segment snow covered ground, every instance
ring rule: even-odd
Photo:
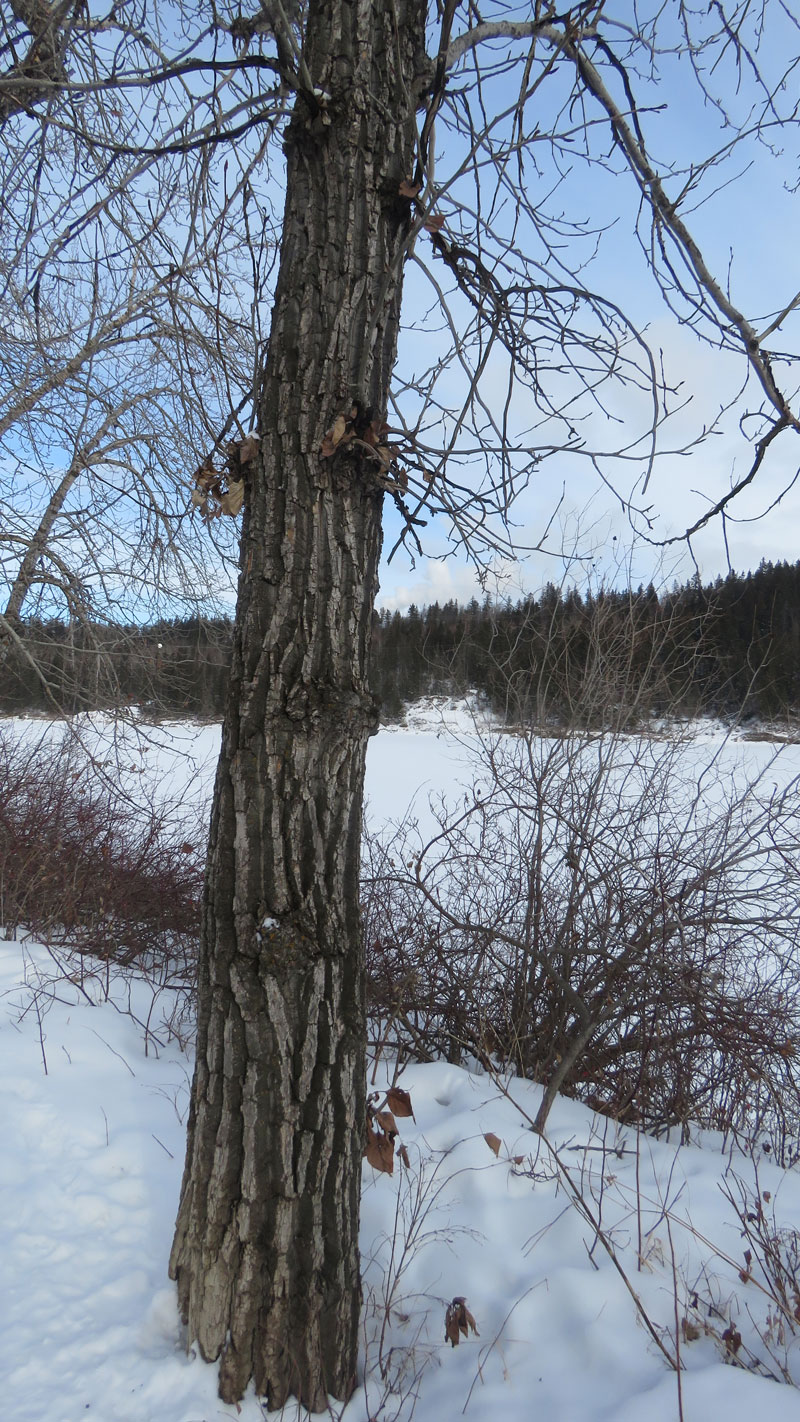
[[[343,1414],[343,1422],[451,1419],[569,1422],[800,1422],[800,1392],[782,1377],[800,1384],[800,1332],[791,1298],[782,1317],[756,1258],[746,1261],[741,1221],[720,1187],[747,1199],[785,1250],[797,1247],[800,1228],[800,1170],[782,1172],[757,1148],[755,1161],[706,1133],[689,1145],[637,1135],[568,1100],[555,1104],[545,1145],[530,1131],[541,1088],[439,1064],[407,1067],[397,1084],[410,1093],[415,1117],[397,1120],[410,1163],[389,1176],[364,1165],[362,1244],[365,1292],[362,1384]],[[224,1417],[253,1422],[266,1414],[251,1393],[238,1410],[217,1400],[215,1368],[186,1350],[166,1267],[180,1184],[191,1059],[173,1042],[154,1052],[137,1024],[153,1006],[147,985],[132,979],[66,981],[43,948],[0,941],[0,1063],[4,1092],[0,1370],[3,1422],[213,1422]],[[467,782],[467,750],[430,717],[421,727],[382,733],[370,747],[369,792],[373,818],[400,818],[420,785],[436,790]],[[162,727],[146,752],[126,742],[128,776],[149,763],[172,794],[198,793],[213,769],[215,729]],[[445,1307],[463,1296],[478,1328],[453,1349],[445,1340]],[[374,1091],[391,1084],[392,1062],[377,1064]],[[676,1356],[676,1330],[682,1368],[678,1375],[662,1352]],[[155,1007],[155,1024],[171,1007],[164,995]],[[757,762],[767,749],[748,746]]]

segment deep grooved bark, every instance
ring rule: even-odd
[[[251,1377],[274,1409],[292,1392],[313,1409],[324,1408],[328,1394],[345,1399],[355,1386],[360,1290],[357,1240],[365,1082],[365,1021],[358,902],[358,878],[365,749],[377,721],[368,683],[369,641],[380,548],[381,493],[372,460],[349,448],[326,460],[320,453],[325,431],[356,400],[383,416],[396,346],[404,243],[411,215],[398,184],[414,170],[414,90],[422,59],[425,9],[421,1],[311,0],[304,54],[314,85],[331,97],[320,106],[299,94],[286,140],[287,192],[281,259],[260,408],[261,455],[247,495],[231,686],[214,797],[200,972],[197,1061],[191,1101],[187,1157],[171,1264],[188,1333],[208,1360],[220,1357],[220,1393],[228,1401],[241,1397]]]

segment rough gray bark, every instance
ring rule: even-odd
[[[45,0],[10,0],[9,9],[28,34],[25,56],[18,58],[12,46],[6,46],[14,58],[12,65],[0,75],[0,124],[19,111],[30,111],[33,106],[53,96],[64,80],[66,71],[64,61],[69,26],[80,8],[73,0],[65,0],[52,4]]]
[[[286,140],[287,192],[280,266],[259,416],[261,453],[247,493],[231,690],[215,789],[200,970],[198,1042],[182,1193],[170,1267],[189,1335],[207,1359],[220,1358],[220,1395],[229,1402],[242,1395],[251,1377],[274,1409],[292,1392],[313,1410],[349,1395],[355,1384],[360,1298],[358,1232],[365,1080],[365,1017],[358,899],[361,811],[366,743],[377,719],[368,683],[369,643],[381,539],[381,492],[374,455],[351,443],[326,458],[320,452],[326,431],[355,404],[384,416],[397,339],[403,252],[412,214],[398,187],[414,168],[415,96],[423,63],[425,5],[421,0],[311,0],[304,49],[306,71],[323,99],[299,92]]]

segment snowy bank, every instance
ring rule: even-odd
[[[679,1417],[677,1377],[648,1328],[673,1357],[678,1318],[683,1419],[687,1422],[800,1420],[800,1391],[739,1366],[800,1379],[800,1346],[766,1292],[755,1262],[747,1279],[739,1221],[719,1188],[740,1181],[760,1192],[764,1210],[782,1229],[800,1225],[800,1175],[730,1151],[724,1156],[711,1136],[687,1146],[637,1135],[568,1100],[558,1101],[548,1131],[553,1150],[530,1132],[541,1088],[436,1064],[405,1069],[399,1084],[410,1093],[415,1117],[397,1121],[410,1164],[387,1176],[364,1165],[362,1241],[365,1288],[363,1383],[343,1414],[343,1422],[415,1416],[418,1422],[441,1422],[442,1417],[560,1422],[672,1422]],[[0,1340],[6,1422],[206,1422],[227,1417],[253,1422],[265,1414],[252,1394],[238,1411],[218,1402],[215,1367],[186,1352],[166,1265],[179,1189],[190,1060],[174,1046],[146,1056],[142,1033],[125,1009],[145,1018],[150,1005],[145,984],[119,980],[106,1002],[101,981],[47,985],[54,964],[41,949],[11,942],[0,945],[0,1054],[6,1098],[3,1247],[5,1318]],[[444,1341],[445,1308],[454,1297],[465,1297],[479,1331],[454,1348]],[[388,1063],[379,1065],[374,1090],[390,1084]],[[726,1328],[742,1338],[736,1353],[721,1340]]]

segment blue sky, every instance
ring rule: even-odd
[[[520,546],[538,544],[560,498],[561,503],[543,552],[524,557],[513,567],[496,560],[490,564],[488,590],[532,589],[570,569],[569,576],[641,581],[690,576],[698,567],[703,577],[755,567],[763,559],[794,561],[800,554],[800,487],[790,488],[800,462],[798,437],[788,432],[776,444],[754,486],[738,498],[723,526],[719,520],[693,537],[692,545],[658,546],[667,538],[678,536],[749,467],[752,451],[747,439],[761,395],[744,359],[704,343],[668,311],[633,234],[640,196],[629,174],[576,158],[570,170],[563,169],[556,202],[569,218],[607,229],[585,274],[586,283],[620,304],[636,321],[678,392],[674,404],[681,406],[663,428],[661,454],[644,499],[652,518],[651,544],[636,537],[616,495],[627,501],[645,466],[634,464],[613,478],[613,493],[580,457],[565,453],[549,457],[514,507],[515,537]],[[760,333],[799,291],[797,121],[770,129],[764,141],[747,137],[705,175],[697,203],[690,199],[682,213],[716,278]],[[706,77],[726,103],[727,115],[702,95],[686,55],[663,59],[659,83],[643,78],[635,84],[646,110],[642,122],[650,157],[660,166],[687,169],[722,151],[751,119],[758,91],[725,57]],[[380,603],[388,608],[480,593],[480,580],[461,552],[440,563],[418,558],[415,568],[401,551],[382,571]],[[595,416],[588,426],[595,443],[628,442],[648,416],[640,397],[617,389],[606,403],[605,429]],[[774,28],[762,45],[763,66],[774,85],[800,47],[797,27],[777,6],[767,11]],[[798,350],[800,315],[795,310],[767,342],[771,352]],[[459,145],[441,126],[437,138],[436,182],[443,185]],[[404,316],[413,321],[424,303],[417,271],[407,286]],[[422,358],[420,336],[409,332],[402,343],[398,368]],[[563,243],[567,266],[595,245],[589,238]],[[429,529],[426,552],[447,548],[446,528]],[[773,365],[790,396],[795,390],[790,368],[775,358]],[[400,522],[387,502],[387,549],[394,543]],[[775,101],[782,113],[791,113],[792,76]],[[593,158],[609,148],[602,123],[593,132]],[[459,221],[446,194],[441,203],[447,233]],[[543,149],[542,186],[548,188],[554,169]],[[431,240],[423,235],[417,247],[421,258],[431,262]],[[539,94],[542,132],[549,121],[545,88]],[[666,183],[669,196],[678,194],[684,179],[677,176]],[[498,362],[496,388],[500,399],[503,373]],[[631,7],[620,4],[616,13],[628,17]],[[431,265],[441,279],[441,263]]]
[[[443,517],[430,521],[415,566],[403,550],[382,565],[380,605],[397,607],[489,592],[535,590],[548,580],[660,581],[756,567],[760,561],[800,557],[800,485],[793,487],[800,456],[797,435],[781,436],[753,488],[738,499],[723,527],[718,520],[686,545],[670,544],[747,470],[760,391],[743,358],[699,341],[685,322],[689,309],[670,315],[636,238],[639,191],[610,142],[608,119],[590,96],[582,110],[572,102],[573,68],[563,56],[526,108],[526,164],[520,201],[494,182],[491,163],[482,170],[483,196],[477,200],[463,132],[447,126],[454,114],[462,116],[476,86],[468,57],[449,76],[455,109],[438,117],[435,133],[434,197],[448,240],[480,248],[488,267],[502,272],[502,245],[515,225],[522,280],[583,282],[628,312],[666,372],[674,411],[661,430],[661,453],[642,495],[651,405],[644,395],[615,382],[604,388],[602,408],[583,396],[575,439],[560,416],[576,391],[558,367],[558,341],[528,312],[529,347],[553,408],[543,412],[535,393],[518,388],[507,406],[512,441],[548,452],[514,505],[509,536],[520,556],[516,562],[485,553],[481,578]],[[800,26],[778,0],[770,0],[763,12],[767,28],[760,52],[781,124],[736,144],[681,210],[712,269],[744,314],[763,332],[800,290],[797,187],[800,177],[796,104]],[[694,54],[724,110],[702,94],[690,58],[673,50],[684,42],[675,21],[685,12],[701,36],[718,10],[690,10],[676,0],[644,0],[639,6],[620,0],[602,10],[619,54],[625,57],[624,24],[658,16],[658,41],[663,51],[652,74],[645,48],[633,53],[634,80],[649,156],[664,173],[669,196],[678,196],[689,170],[724,152],[764,102],[746,62],[738,75],[729,55]],[[407,269],[396,387],[443,359],[450,340],[435,312],[424,318],[436,297],[423,268],[447,288],[450,275],[423,231]],[[484,110],[474,109],[475,123],[486,123],[491,141],[507,141],[528,40],[510,46],[496,43],[481,55]],[[41,418],[35,432],[41,455],[5,478],[7,507],[18,521],[38,494],[35,478],[50,478],[57,455],[69,463],[71,445],[61,450],[60,405],[51,439]],[[191,554],[207,564],[219,600],[232,607],[235,571],[222,571],[196,516],[189,525]],[[434,391],[446,407],[445,436],[463,399],[465,381],[456,361],[438,373]],[[485,408],[497,413],[506,401],[507,361],[496,346],[483,374]],[[258,200],[279,215],[282,204],[282,165],[257,173]],[[476,455],[448,467],[474,491],[498,466]],[[800,310],[793,311],[768,343],[775,352],[800,350]],[[227,388],[208,413],[199,395],[198,440],[214,435],[227,408]],[[179,462],[185,486],[169,488],[179,510],[188,499],[195,459],[190,453]],[[451,303],[457,337],[465,339],[474,315],[460,296]],[[485,13],[529,20],[533,7],[491,1]],[[387,497],[385,546],[388,553],[402,528],[396,510]],[[746,0],[726,0],[752,32],[761,13]],[[257,303],[263,334],[269,326],[273,269]],[[82,482],[67,510],[81,534],[86,490]],[[407,390],[399,402],[412,426],[421,406]],[[238,298],[248,308],[250,267],[247,254]],[[792,370],[776,359],[775,368],[793,398]],[[187,587],[190,601],[205,582],[192,574]],[[251,372],[246,360],[235,389],[247,388]],[[268,213],[260,217],[268,247],[273,234]],[[608,82],[619,104],[625,95],[613,74]],[[648,519],[627,515],[628,504],[646,509]],[[464,7],[456,11],[455,32],[468,21]],[[435,52],[438,23],[432,9],[431,48]],[[251,156],[245,141],[236,152],[241,165]],[[589,449],[604,452],[598,468],[586,455]],[[622,462],[609,457],[622,446],[629,452]],[[425,411],[430,445],[438,438]],[[506,205],[492,216],[495,195]],[[97,577],[88,563],[80,576]]]

